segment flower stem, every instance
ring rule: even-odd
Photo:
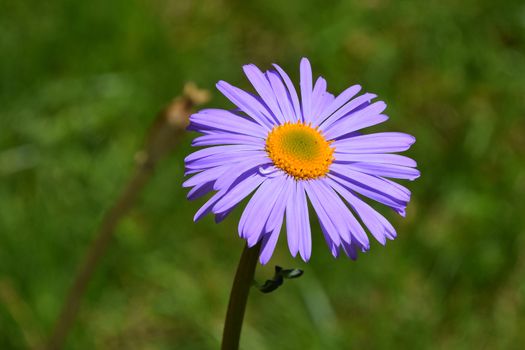
[[[237,269],[230,296],[228,308],[224,328],[221,350],[237,350],[239,346],[240,335],[242,327],[245,310],[250,288],[253,283],[254,275],[261,245],[259,242],[256,246],[250,248],[246,245],[241,256]]]

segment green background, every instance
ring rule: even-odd
[[[185,81],[191,80],[214,93],[210,106],[230,107],[213,87],[220,78],[249,89],[240,66],[251,62],[268,69],[273,61],[281,65],[297,80],[300,57],[310,57],[315,74],[324,76],[334,94],[357,82],[388,103],[389,122],[372,130],[404,131],[417,136],[417,142],[407,154],[417,160],[423,176],[407,186],[414,192],[405,220],[387,211],[400,237],[383,247],[377,243],[356,261],[332,258],[314,219],[313,254],[309,265],[290,257],[283,234],[270,265],[258,269],[257,278],[262,281],[271,275],[274,264],[305,269],[305,275],[271,294],[251,293],[241,345],[243,349],[519,349],[525,342],[525,81],[525,5],[522,0],[412,1],[374,0],[351,1],[275,0],[244,1],[76,0],[32,1],[0,0],[0,349],[23,349],[39,343],[49,332],[78,265],[104,213],[115,200],[134,168],[134,158],[157,111],[179,94]],[[112,246],[97,270],[67,343],[67,349],[218,349],[230,285],[243,242],[235,233],[240,210],[217,226],[210,217],[194,225],[191,218],[203,201],[187,202],[183,188],[183,158],[190,150],[191,134],[187,134],[178,149],[162,162],[132,211],[119,226]]]

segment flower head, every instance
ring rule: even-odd
[[[365,252],[370,248],[369,240],[363,226],[382,244],[396,237],[396,231],[384,217],[362,199],[366,197],[389,207],[404,217],[411,191],[389,179],[416,179],[420,174],[413,159],[394,153],[407,150],[416,141],[412,135],[395,132],[361,134],[360,130],[383,122],[389,118],[382,113],[387,106],[383,101],[371,102],[377,96],[368,92],[358,96],[360,85],[351,86],[336,97],[326,90],[326,81],[320,76],[313,85],[312,73],[309,61],[303,57],[300,66],[300,98],[288,75],[278,66],[264,73],[253,65],[244,66],[244,71],[258,95],[251,94],[220,80],[216,87],[236,106],[236,110],[210,109],[202,110],[191,116],[189,129],[203,134],[193,141],[193,146],[211,146],[197,151],[185,158],[186,174],[195,174],[183,184],[191,188],[188,199],[195,199],[211,191],[217,191],[195,214],[195,222],[209,212],[215,213],[217,222],[222,220],[245,198],[253,194],[244,209],[238,227],[240,235],[251,247],[262,240],[260,263],[267,264],[272,254],[285,220],[288,244],[292,256],[299,254],[307,262],[311,255],[311,232],[308,207],[308,200],[317,215],[325,239],[333,255],[337,256],[341,250],[355,260],[358,250]]]

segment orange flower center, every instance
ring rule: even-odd
[[[298,180],[305,180],[318,178],[326,175],[333,160],[334,148],[330,146],[331,141],[326,141],[324,137],[319,130],[301,122],[293,123],[287,123],[274,127],[267,136],[265,149],[276,167],[281,169]]]

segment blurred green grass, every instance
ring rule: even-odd
[[[377,0],[355,1],[167,1],[115,0],[28,2],[5,0],[0,3],[0,287],[15,294],[8,306],[0,304],[0,349],[22,349],[49,332],[82,254],[106,209],[111,205],[134,167],[133,159],[156,112],[180,91],[188,79],[209,90],[221,78],[248,89],[240,65],[251,62],[266,68],[276,61],[297,77],[299,57],[309,56],[316,74],[327,78],[330,90],[336,93],[357,82],[387,101],[390,121],[378,129],[408,131],[419,139],[409,154],[419,161],[422,177],[409,185],[414,194],[405,220],[388,213],[400,236],[385,248],[377,244],[356,262],[332,259],[316,226],[312,261],[308,265],[290,257],[282,236],[271,264],[257,271],[261,281],[271,275],[273,264],[304,269],[306,274],[270,295],[251,294],[242,342],[244,349],[390,349],[518,349],[525,341],[525,254],[525,168],[525,4],[520,1],[407,1]],[[215,225],[210,217],[195,225],[191,220],[200,203],[187,203],[182,187],[183,158],[188,152],[192,135],[187,135],[183,146],[161,165],[137,205],[117,230],[116,239],[93,280],[68,344],[67,349],[217,349],[230,285],[243,242],[236,235],[237,212],[223,224]],[[228,107],[227,101],[215,92],[211,105]]]

